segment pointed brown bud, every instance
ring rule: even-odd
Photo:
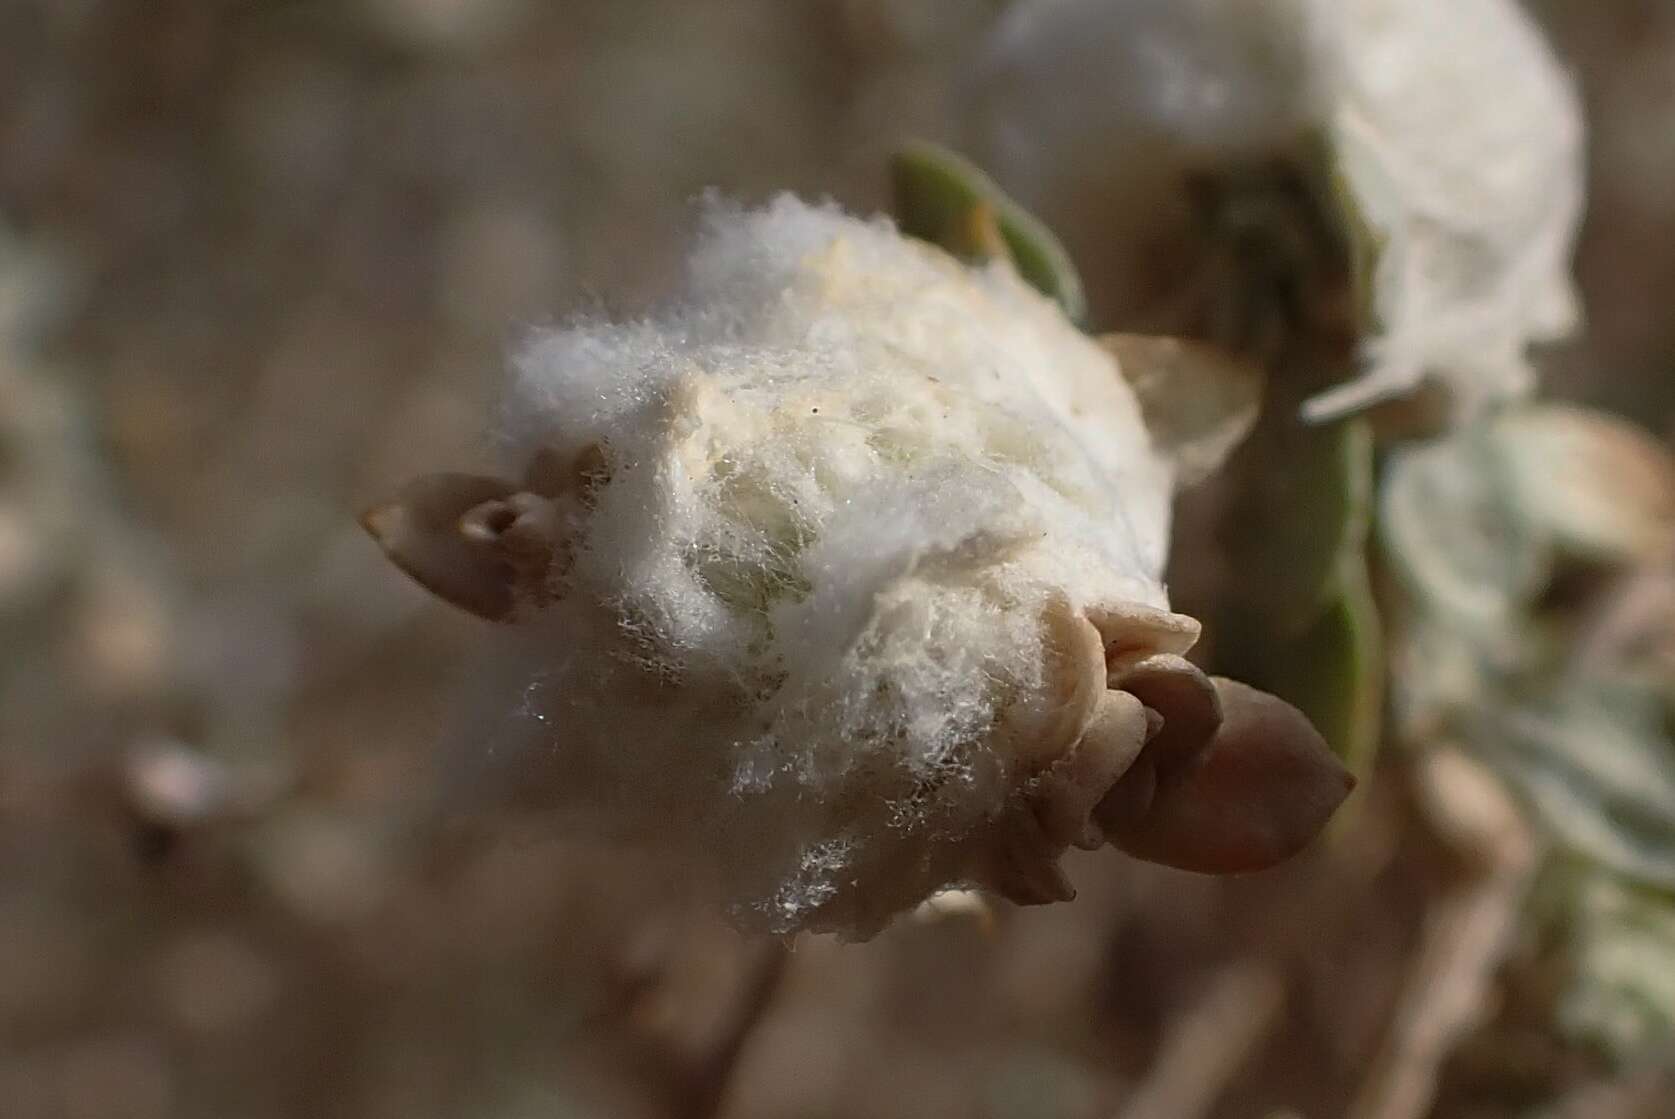
[[[1303,714],[1280,699],[1237,682],[1213,677],[1224,718],[1205,751],[1183,772],[1170,776],[1159,773],[1156,791],[1142,815],[1121,819],[1102,802],[1099,816],[1112,843],[1138,858],[1202,873],[1227,874],[1251,872],[1272,866],[1299,852],[1314,838],[1356,783]]]
[[[438,597],[491,621],[508,620],[515,605],[512,567],[497,550],[483,543],[475,519],[471,527],[462,527],[462,521],[478,507],[510,497],[516,487],[498,479],[459,473],[435,473],[411,481],[391,500],[367,510],[360,521],[396,566]]]

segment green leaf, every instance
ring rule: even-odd
[[[1334,593],[1320,617],[1297,639],[1275,650],[1275,664],[1281,667],[1281,694],[1308,715],[1333,750],[1352,773],[1359,777],[1369,773],[1380,735],[1385,672],[1383,632],[1363,555],[1344,555]]]
[[[1366,554],[1373,480],[1373,444],[1367,422],[1356,418],[1326,427],[1310,427],[1286,417],[1264,424],[1237,473],[1246,483],[1226,524],[1235,593],[1215,631],[1217,669],[1273,693],[1307,713],[1335,753],[1359,776],[1369,769],[1381,728],[1385,665],[1382,626],[1370,586]]]
[[[1248,607],[1274,636],[1292,636],[1311,625],[1338,591],[1339,577],[1349,558],[1363,555],[1369,529],[1373,470],[1373,440],[1367,422],[1356,419],[1324,427],[1310,427],[1292,421],[1267,426],[1239,472],[1248,484],[1225,528]]]
[[[1348,770],[1359,778],[1369,771],[1380,737],[1385,673],[1383,630],[1369,582],[1365,557],[1357,552],[1342,554],[1320,610],[1299,630],[1283,636],[1250,616],[1223,627],[1217,659],[1217,668],[1276,695],[1304,712]]]
[[[1385,667],[1383,633],[1366,558],[1374,489],[1374,439],[1369,421],[1355,417],[1326,424],[1303,423],[1309,400],[1357,377],[1359,347],[1374,327],[1378,265],[1386,244],[1357,185],[1358,154],[1335,133],[1323,130],[1278,157],[1231,168],[1200,184],[1206,232],[1218,249],[1220,298],[1212,313],[1212,330],[1224,343],[1263,356],[1270,368],[1268,408],[1228,472],[1241,481],[1222,526],[1234,588],[1216,632],[1218,667],[1266,689],[1304,710],[1352,772],[1366,773],[1376,749],[1382,722]]]
[[[1087,309],[1082,284],[1067,251],[1047,227],[1006,195],[997,184],[964,157],[929,142],[913,142],[897,152],[890,162],[896,220],[904,233],[937,245],[966,261],[1009,260],[1022,278],[1041,293],[1055,300],[1074,323],[1084,323]]]

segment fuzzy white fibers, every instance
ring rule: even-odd
[[[1359,196],[1388,238],[1374,285],[1382,331],[1369,347],[1369,372],[1332,399],[1317,400],[1315,412],[1405,391],[1430,372],[1442,377],[1465,408],[1527,395],[1535,381],[1526,353],[1529,344],[1555,340],[1575,329],[1580,315],[1570,267],[1584,200],[1583,116],[1577,92],[1533,21],[1516,0],[1352,0],[1344,5],[1338,49],[1343,78],[1332,123],[1347,154],[1345,167]]]
[[[862,937],[939,888],[981,877],[979,853],[1034,778],[1072,744],[1030,730],[1050,724],[1064,696],[1052,617],[1140,612],[1160,650],[1190,645],[1196,624],[1161,611],[1171,478],[1112,359],[1006,268],[971,269],[875,220],[866,222],[786,196],[749,211],[709,200],[679,300],[652,317],[626,323],[591,320],[535,336],[519,355],[505,418],[513,462],[603,453],[602,483],[577,529],[563,600],[519,626],[529,728],[577,801],[605,806],[603,825],[703,857],[743,924],[780,931],[817,927]]]
[[[1099,227],[1137,241],[1185,218],[1180,177],[1260,154],[1311,130],[1333,136],[1356,196],[1386,240],[1375,290],[1381,332],[1368,346],[1363,377],[1310,407],[1317,417],[1408,391],[1429,375],[1447,384],[1463,410],[1526,393],[1533,382],[1526,347],[1564,335],[1578,319],[1569,263],[1584,197],[1583,120],[1577,93],[1536,26],[1516,0],[1024,0],[1002,19],[973,83],[996,172],[1051,220],[1077,226],[1076,210],[1105,207],[1136,218],[1106,217]],[[1101,252],[1147,259],[1136,243],[1102,245]]]

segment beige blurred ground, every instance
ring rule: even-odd
[[[788,188],[872,210],[883,202],[882,156],[900,136],[955,134],[954,79],[991,6],[966,0],[362,0],[355,2],[0,0],[0,799],[0,1114],[13,1117],[982,1116],[1342,1116],[1384,1089],[1390,1021],[1426,932],[1464,913],[1495,876],[1417,820],[1410,773],[1378,780],[1333,845],[1249,882],[1218,883],[1142,866],[1109,852],[1074,862],[1075,904],[899,927],[868,946],[746,944],[689,904],[654,864],[462,806],[479,762],[441,747],[494,738],[461,695],[480,630],[390,572],[354,523],[356,510],[414,472],[481,462],[503,346],[529,325],[654,298],[671,275],[696,192],[711,186],[751,200]],[[1592,119],[1592,205],[1579,260],[1590,331],[1551,356],[1554,386],[1671,432],[1675,359],[1675,7],[1655,0],[1570,4],[1536,4],[1581,77]],[[1601,1087],[1602,1069],[1544,1033],[1538,982],[1502,991],[1499,1028],[1456,1053],[1437,1115],[1512,1115],[1536,1098]]]

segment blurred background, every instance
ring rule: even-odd
[[[1579,1043],[1553,1024],[1561,966],[1535,935],[1496,949],[1524,861],[1519,829],[1462,842],[1425,809],[1421,765],[1389,759],[1334,842],[1267,876],[1219,883],[1101,853],[1071,860],[1076,903],[906,922],[860,947],[809,937],[788,946],[739,939],[644,858],[453,804],[474,763],[443,748],[483,732],[460,694],[485,628],[395,575],[354,521],[359,510],[417,472],[484,466],[503,351],[521,332],[578,310],[635,309],[667,290],[702,189],[756,201],[787,188],[867,213],[887,206],[886,154],[906,136],[959,138],[971,56],[1003,5],[997,0],[0,0],[0,1113],[10,1117],[902,1117],[1667,1115],[1675,1097],[1658,1023],[1669,992],[1638,993],[1632,1052]],[[1662,440],[1675,432],[1675,5],[1659,0],[1531,4],[1582,88],[1589,119],[1589,207],[1577,263],[1587,329],[1543,358],[1548,392],[1629,416]],[[1467,833],[1503,809],[1492,786]]]

